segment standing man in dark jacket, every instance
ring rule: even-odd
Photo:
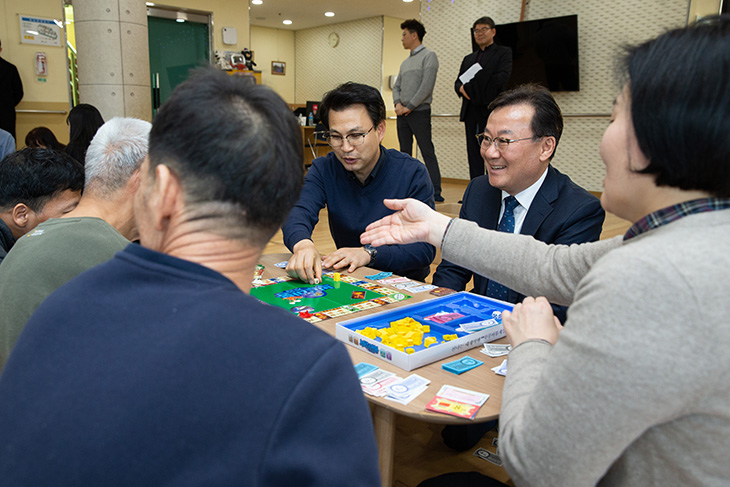
[[[494,44],[494,38],[496,34],[495,23],[490,17],[481,17],[474,22],[473,29],[474,39],[479,49],[466,56],[462,62],[455,84],[455,93],[462,98],[462,105],[459,119],[465,123],[466,139],[470,180],[485,174],[484,162],[480,153],[480,147],[475,136],[483,132],[490,112],[488,106],[504,88],[509,79],[512,68],[512,55],[511,48]]]
[[[0,128],[8,132],[17,140],[15,132],[15,121],[16,119],[15,108],[23,97],[23,86],[17,68],[13,65],[0,57]],[[2,53],[2,44],[0,40],[0,53]]]

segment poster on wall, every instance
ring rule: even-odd
[[[19,15],[20,24],[21,42],[29,44],[37,44],[49,46],[62,46],[62,34],[61,36],[62,23],[57,20],[24,15]]]

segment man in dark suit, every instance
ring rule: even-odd
[[[599,239],[605,215],[599,200],[550,165],[563,130],[563,122],[560,109],[549,91],[541,86],[528,84],[503,93],[490,104],[491,112],[484,131],[479,137],[473,137],[480,147],[480,154],[488,175],[472,179],[464,194],[460,218],[473,221],[485,228],[529,235],[547,243],[566,244],[589,242]],[[432,278],[433,284],[461,291],[473,276],[475,293],[514,303],[522,301],[523,296],[499,283],[443,260]],[[443,429],[442,435],[447,446],[460,451],[473,447],[487,431],[496,425],[496,421],[464,426],[448,426]],[[555,314],[564,323],[566,316],[566,307],[553,306]]]
[[[20,102],[23,97],[23,88],[21,80],[16,67],[4,59],[0,58],[0,128],[8,132],[16,139],[15,128],[16,115],[15,110],[16,105]],[[0,54],[2,51],[2,44],[0,40]]]
[[[473,29],[474,40],[479,48],[463,59],[454,87],[456,94],[463,99],[460,114],[460,121],[465,123],[470,180],[484,174],[484,165],[480,153],[480,149],[475,137],[483,131],[490,112],[489,105],[504,88],[509,79],[512,68],[512,53],[510,48],[494,44],[494,38],[496,31],[494,21],[489,17],[481,17],[474,22]]]
[[[464,193],[460,218],[474,221],[484,228],[497,229],[505,210],[504,200],[508,195],[517,199],[517,205],[513,211],[515,225],[511,232],[532,235],[537,239],[548,243],[569,244],[599,240],[605,215],[599,200],[550,165],[563,127],[560,109],[548,91],[535,85],[522,85],[514,90],[505,92],[492,103],[492,110],[481,145],[481,152],[488,174],[472,180]],[[433,277],[433,284],[462,291],[473,275],[475,293],[498,298],[513,303],[520,302],[524,297],[513,290],[496,288],[487,278],[443,260]],[[556,307],[557,315],[564,322],[566,310]]]

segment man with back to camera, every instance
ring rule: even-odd
[[[285,245],[293,252],[286,269],[289,274],[311,284],[321,283],[322,268],[346,269],[351,272],[360,267],[367,266],[422,281],[430,272],[429,266],[435,256],[435,248],[429,244],[392,245],[379,248],[359,245],[359,236],[368,224],[391,213],[383,204],[383,199],[400,195],[417,199],[434,208],[432,185],[425,167],[417,160],[396,150],[383,148],[380,144],[385,134],[385,105],[379,91],[367,85],[348,82],[325,94],[318,113],[327,130],[327,139],[333,151],[323,157],[315,159],[307,173],[301,195],[282,228]],[[312,232],[318,221],[320,210],[327,205],[330,231],[337,250],[323,259],[311,239]]]
[[[467,153],[468,157],[470,180],[485,174],[484,163],[475,136],[483,132],[490,112],[489,105],[504,88],[510,77],[512,66],[512,53],[510,47],[495,45],[494,39],[496,32],[494,21],[489,17],[481,17],[473,23],[473,37],[479,49],[464,57],[454,86],[456,94],[463,99],[459,119],[465,124]]]
[[[6,258],[0,273],[0,334],[0,369],[2,369],[18,337],[29,318],[46,297],[62,285],[85,270],[106,261],[137,237],[133,208],[133,196],[139,184],[139,168],[147,152],[147,139],[151,125],[146,121],[130,118],[114,118],[100,128],[91,143],[86,156],[84,192],[76,208],[58,218],[41,224],[24,238],[19,240]]]
[[[282,309],[264,304],[248,295],[258,257],[298,197],[302,182],[300,128],[286,103],[270,89],[211,69],[198,71],[178,87],[156,115],[149,140],[149,156],[141,169],[141,185],[134,199],[141,245],[129,245],[111,260],[77,277],[47,299],[28,323],[0,379],[0,478],[10,485],[105,485],[112,479],[119,485],[379,486],[378,459],[370,413],[344,344]]]
[[[16,132],[16,115],[15,108],[24,97],[23,86],[16,66],[0,57],[0,128],[8,132],[15,140]],[[2,43],[0,39],[0,53],[2,53]]]
[[[413,18],[400,23],[403,47],[411,52],[402,63],[393,90],[393,99],[397,116],[397,129],[401,152],[412,155],[413,136],[415,136],[434,188],[434,201],[439,202],[445,201],[441,195],[441,178],[431,134],[431,104],[439,64],[436,54],[421,43],[426,32],[423,24]]]
[[[568,244],[596,241],[600,238],[605,215],[599,200],[551,165],[563,128],[563,120],[559,106],[546,88],[529,83],[503,93],[492,102],[490,115],[484,132],[480,137],[481,154],[488,174],[472,180],[465,191],[459,218],[472,221],[484,228],[531,235],[536,239],[551,244]],[[496,282],[443,259],[434,274],[432,282],[436,285],[462,291],[473,276],[474,286],[471,292],[513,303],[522,302],[524,296]],[[470,449],[494,423],[487,423],[464,426],[446,426],[442,433],[447,445],[458,450]],[[565,323],[567,307],[553,306],[554,314]]]
[[[27,148],[11,154],[0,161],[0,264],[19,238],[32,230],[39,224],[51,218],[56,218],[73,210],[78,203],[84,183],[84,173],[83,166],[65,154],[43,149]]]

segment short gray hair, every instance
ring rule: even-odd
[[[148,142],[151,123],[139,119],[115,117],[102,125],[97,132],[91,142],[86,153],[85,174],[85,191],[91,190],[100,196],[108,196],[124,187],[132,175],[141,165],[148,152]]]

